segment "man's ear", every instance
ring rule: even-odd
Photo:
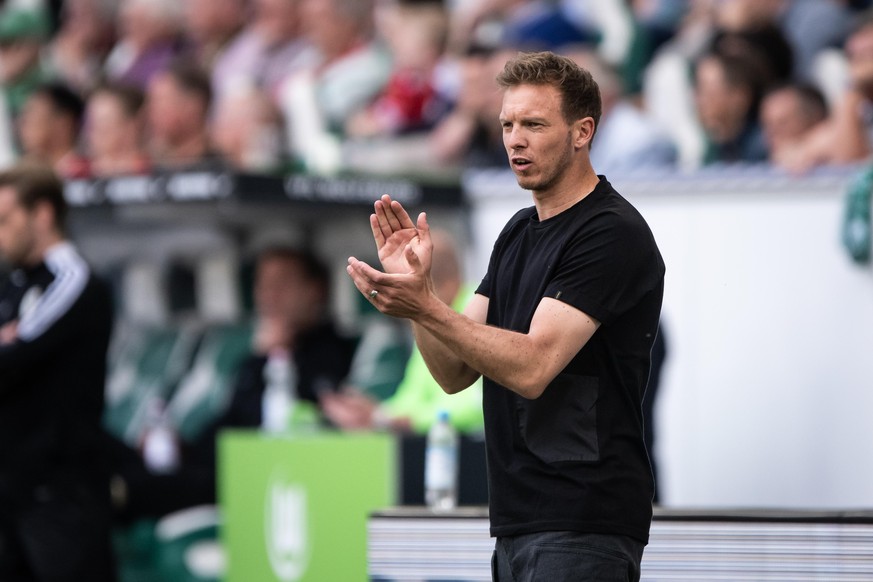
[[[579,149],[587,148],[593,138],[595,131],[594,119],[589,116],[576,121],[573,126],[573,134],[574,146]]]

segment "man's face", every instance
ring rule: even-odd
[[[561,96],[557,88],[546,85],[520,85],[506,89],[499,120],[503,128],[503,140],[509,159],[510,167],[516,175],[518,183],[522,188],[538,192],[547,191],[559,183],[572,161],[574,149],[571,126],[565,120],[561,111]]]
[[[123,108],[118,99],[108,93],[95,93],[88,102],[87,109],[87,122],[85,133],[89,154],[101,157],[118,153],[125,145],[124,132],[135,131],[135,127],[125,115]]]
[[[58,117],[49,99],[41,95],[33,95],[25,104],[19,120],[19,132],[24,153],[33,154],[38,156],[46,154],[50,149],[57,127]]]
[[[255,17],[260,32],[268,44],[278,44],[286,42],[295,38],[300,28],[300,2],[296,0],[256,0],[254,4]],[[319,5],[326,4],[324,0],[320,0]],[[317,20],[315,24],[321,24]]]
[[[781,148],[797,142],[810,129],[814,122],[805,115],[800,102],[796,94],[787,90],[773,92],[765,98],[761,105],[760,117],[766,140],[771,148]]]
[[[146,103],[146,109],[149,127],[152,136],[159,140],[169,143],[175,143],[186,140],[202,129],[203,121],[203,115],[202,106],[196,97],[185,92],[170,74],[158,74],[150,81]]]
[[[321,293],[318,285],[306,277],[303,269],[297,260],[276,256],[268,256],[260,260],[256,274],[254,296],[257,312],[261,317],[282,321],[292,329],[297,329],[312,319],[313,313],[320,309]]]
[[[36,245],[33,214],[19,204],[17,192],[11,187],[0,187],[0,256],[13,266],[21,266],[31,263]]]
[[[715,57],[705,57],[697,64],[695,84],[695,98],[698,117],[703,128],[713,141],[721,143],[734,138],[742,128],[751,103],[750,91],[742,87],[734,86],[729,83],[722,65]]]

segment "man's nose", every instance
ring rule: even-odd
[[[506,135],[505,141],[507,146],[512,149],[518,149],[526,147],[526,141],[524,138],[523,133],[519,127],[513,127]]]

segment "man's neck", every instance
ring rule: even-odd
[[[33,268],[45,261],[46,256],[52,248],[61,243],[66,239],[59,233],[52,233],[47,235],[43,240],[38,241],[33,250],[24,263],[24,266],[28,268]]]
[[[593,168],[588,168],[580,179],[571,181],[566,180],[547,191],[533,191],[534,202],[539,220],[544,221],[557,215],[573,206],[590,194],[598,184],[600,180]]]

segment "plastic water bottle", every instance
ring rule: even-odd
[[[144,463],[149,471],[155,474],[169,474],[174,472],[178,469],[180,462],[180,456],[177,438],[164,403],[162,399],[154,399],[149,404],[147,421],[148,425],[142,443],[142,455]]]
[[[264,370],[265,389],[262,398],[262,416],[261,427],[264,432],[273,434],[287,432],[296,401],[296,371],[289,353],[283,350],[276,350],[269,354]]]
[[[457,507],[458,455],[458,434],[449,421],[449,414],[445,411],[441,411],[438,415],[437,419],[428,432],[425,459],[425,500],[428,507],[435,511],[446,511]]]

